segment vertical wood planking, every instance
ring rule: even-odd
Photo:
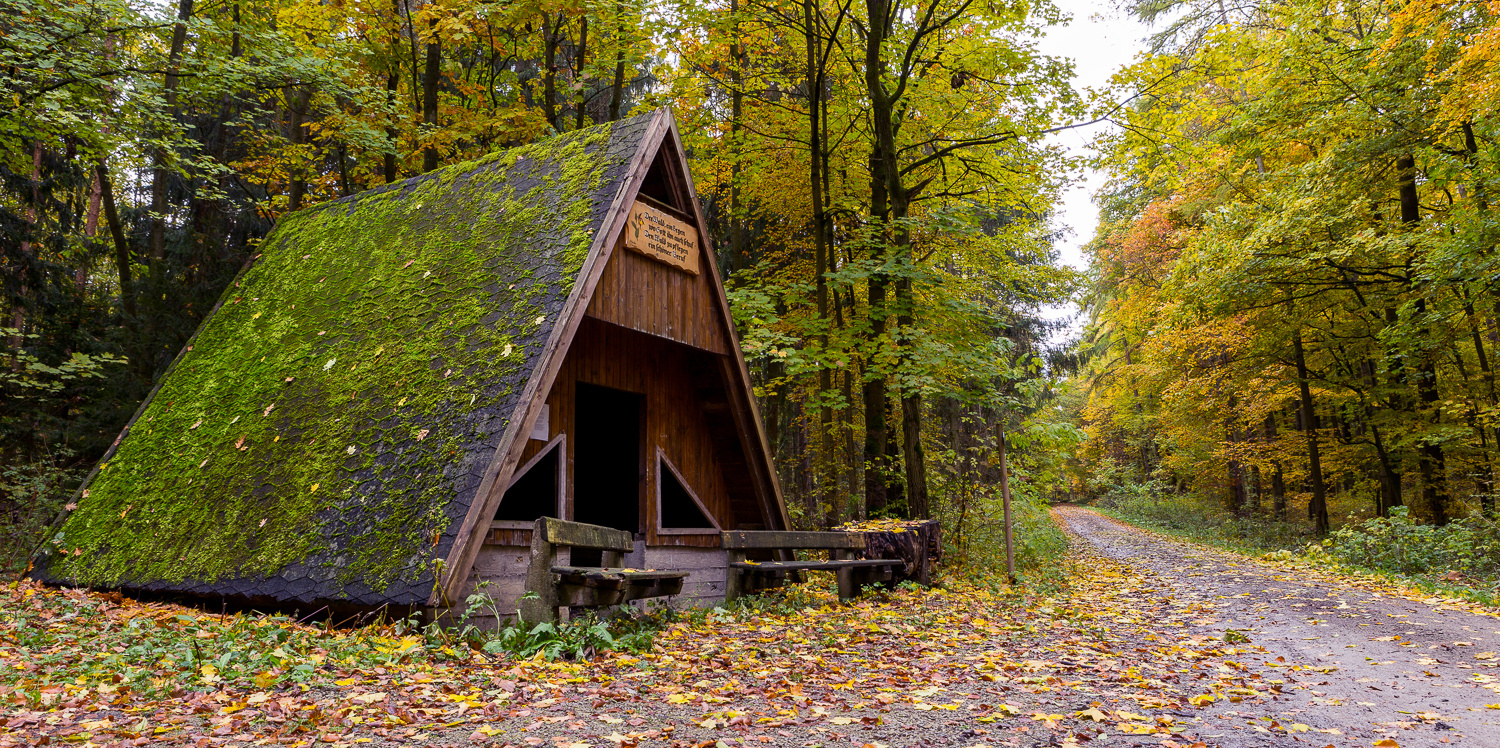
[[[694,275],[625,249],[620,242],[604,270],[598,287],[586,310],[588,316],[720,354],[730,354],[729,339],[725,332],[726,321],[718,310],[707,271]]]

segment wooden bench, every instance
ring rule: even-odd
[[[893,580],[896,566],[906,567],[902,559],[855,559],[853,554],[866,550],[865,538],[862,533],[850,532],[783,531],[725,531],[721,540],[728,553],[726,600],[732,600],[749,592],[779,585],[787,572],[809,570],[828,570],[836,573],[840,600],[849,600],[856,596],[864,585]],[[828,550],[829,559],[825,561],[768,561],[760,562],[747,560],[747,551]]]
[[[521,617],[528,624],[557,620],[559,607],[597,607],[617,605],[635,600],[674,595],[680,592],[688,572],[667,572],[621,568],[622,555],[633,550],[634,542],[631,533],[606,527],[543,517],[537,520],[534,525],[525,589],[527,593],[521,602]],[[601,565],[597,567],[558,564],[559,547],[590,549],[602,551]]]

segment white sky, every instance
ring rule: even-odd
[[[1130,62],[1144,47],[1142,40],[1150,30],[1113,7],[1114,3],[1092,2],[1085,0],[1054,0],[1055,4],[1073,18],[1069,25],[1053,28],[1038,44],[1043,53],[1071,58],[1076,64],[1075,88],[1081,91],[1088,88],[1103,89],[1114,72]],[[1078,176],[1064,194],[1055,224],[1070,231],[1058,245],[1062,262],[1080,270],[1086,267],[1080,247],[1093,238],[1097,225],[1097,210],[1092,201],[1092,195],[1103,186],[1104,179],[1101,173],[1088,170]],[[1088,153],[1090,141],[1108,125],[1101,124],[1062,132],[1051,136],[1051,142],[1060,144],[1072,154]],[[1046,316],[1053,319],[1074,315],[1077,310],[1073,304],[1047,311]]]

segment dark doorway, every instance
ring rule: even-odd
[[[642,395],[578,382],[575,395],[575,433],[573,514],[575,521],[605,526],[636,533],[641,531],[640,512],[640,488],[644,473],[641,445]]]

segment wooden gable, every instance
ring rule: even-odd
[[[703,256],[704,244],[700,240],[695,248],[697,264],[703,270],[693,273],[642,253],[626,250],[624,236],[613,247],[609,261],[586,311],[587,316],[651,335],[664,338],[722,355],[731,354],[728,326],[714,301],[714,284],[716,280]],[[675,210],[667,215],[680,216]],[[668,212],[664,206],[657,210]]]

